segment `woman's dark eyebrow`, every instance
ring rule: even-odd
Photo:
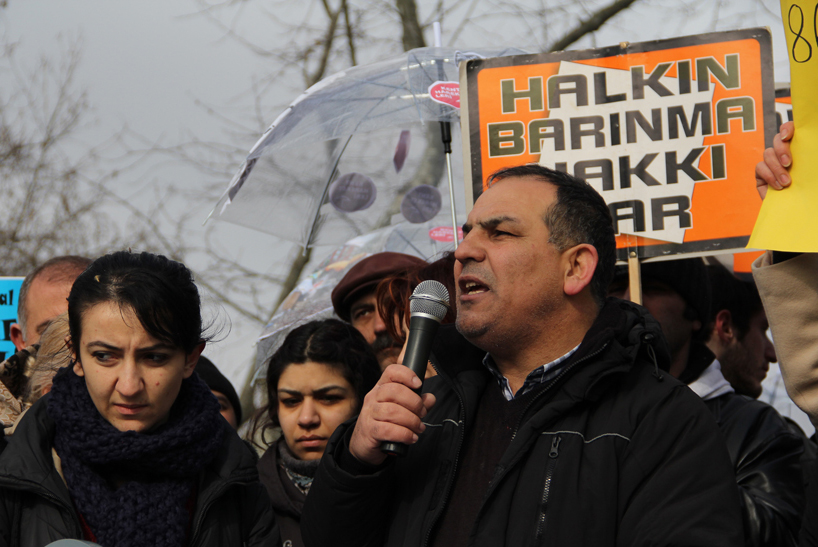
[[[137,348],[137,352],[147,352],[161,350],[173,350],[177,348],[169,344],[160,342],[151,346]]]
[[[312,394],[324,395],[328,392],[333,390],[337,390],[346,391],[345,387],[338,385],[330,385],[314,390]],[[301,391],[295,390],[291,390],[284,388],[279,388],[278,392],[284,393],[292,395],[303,395]]]
[[[111,350],[120,350],[120,348],[116,346],[114,346],[105,342],[99,341],[93,341],[86,344],[86,348],[93,346],[98,346]]]
[[[331,386],[326,386],[316,390],[314,390],[313,394],[324,395],[331,391],[335,390],[346,391],[345,387],[338,385],[329,385]]]
[[[137,349],[137,352],[147,352],[159,350],[175,349],[171,345],[164,343],[159,343],[151,346],[146,347]],[[99,346],[111,350],[116,350],[121,351],[121,348],[107,343],[102,341],[93,341],[86,344],[86,347]]]

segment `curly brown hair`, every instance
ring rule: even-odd
[[[426,265],[409,270],[404,274],[385,278],[377,285],[376,294],[378,311],[387,328],[388,333],[397,343],[402,344],[405,340],[402,326],[406,323],[409,310],[409,299],[418,284],[427,280],[435,280],[441,282],[449,292],[449,310],[441,323],[453,323],[456,319],[454,270],[454,252],[445,252],[441,258]]]

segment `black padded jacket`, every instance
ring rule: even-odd
[[[516,428],[513,439],[495,471],[472,529],[463,531],[470,546],[536,546],[739,546],[744,544],[738,495],[728,454],[710,413],[695,393],[659,369],[670,360],[659,325],[639,306],[610,298],[578,349],[557,378],[534,398]],[[302,534],[306,547],[426,546],[451,493],[464,436],[487,382],[494,381],[481,362],[486,353],[471,345],[449,325],[443,325],[433,347],[432,362],[440,374],[426,382],[423,390],[433,392],[438,400],[424,420],[427,428],[405,458],[391,459],[376,469],[351,469],[348,442],[355,421],[337,429],[323,457],[302,514]]]

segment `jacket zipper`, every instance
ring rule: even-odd
[[[599,349],[569,365],[554,378],[545,389],[544,389],[533,398],[526,407],[516,425],[512,437],[513,442],[522,423],[530,409],[537,400],[546,393],[563,377],[574,368],[580,364],[596,356],[605,350],[610,342],[606,342]],[[515,464],[518,458],[512,461],[508,467],[504,467],[497,472],[490,482],[489,488],[484,496],[482,505],[478,513],[478,520],[482,514],[483,507],[497,485],[509,468]],[[550,458],[547,467],[555,465],[555,459]],[[552,451],[555,449],[552,444]]]
[[[460,428],[460,432],[457,449],[445,490],[438,508],[430,525],[426,532],[422,545],[422,547],[428,546],[432,530],[433,530],[435,525],[447,503],[456,474],[459,457],[462,447],[465,431],[465,405],[459,392],[455,387],[453,382],[449,382],[452,386],[452,390],[457,396],[460,406],[460,420],[462,424]],[[430,361],[432,366],[440,376],[440,372],[434,362]],[[442,376],[444,379],[448,376]]]
[[[551,483],[554,470],[559,453],[559,445],[561,441],[561,436],[555,436],[552,441],[551,448],[549,452],[549,458],[546,469],[545,480],[540,508],[540,515],[538,521],[538,525],[536,533],[536,539],[540,540],[544,533],[547,509],[551,487]]]
[[[562,377],[579,364],[598,355],[607,348],[609,342],[605,342],[598,350],[571,364],[556,376],[546,388],[532,399],[526,407],[512,434],[512,442],[516,437],[517,432],[525,416],[538,398],[551,389]],[[459,392],[452,386],[453,390],[457,396],[460,403],[461,411],[461,420],[463,424],[461,428],[457,451],[451,472],[451,477],[455,476],[465,431],[465,406]],[[503,469],[492,478],[489,488],[484,498],[484,503],[488,498],[499,480],[508,468]],[[428,545],[431,533],[440,515],[442,509],[439,508],[426,534],[421,547],[425,547]],[[453,483],[453,479],[448,482],[442,501],[444,507],[448,499]],[[553,468],[555,462],[555,458],[549,460],[549,466]],[[433,361],[432,364],[433,367],[439,375],[441,373]],[[478,512],[478,520],[482,511],[482,506]]]

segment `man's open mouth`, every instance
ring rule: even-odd
[[[465,295],[471,295],[486,292],[489,290],[487,286],[475,281],[466,281],[460,283],[461,293]]]

